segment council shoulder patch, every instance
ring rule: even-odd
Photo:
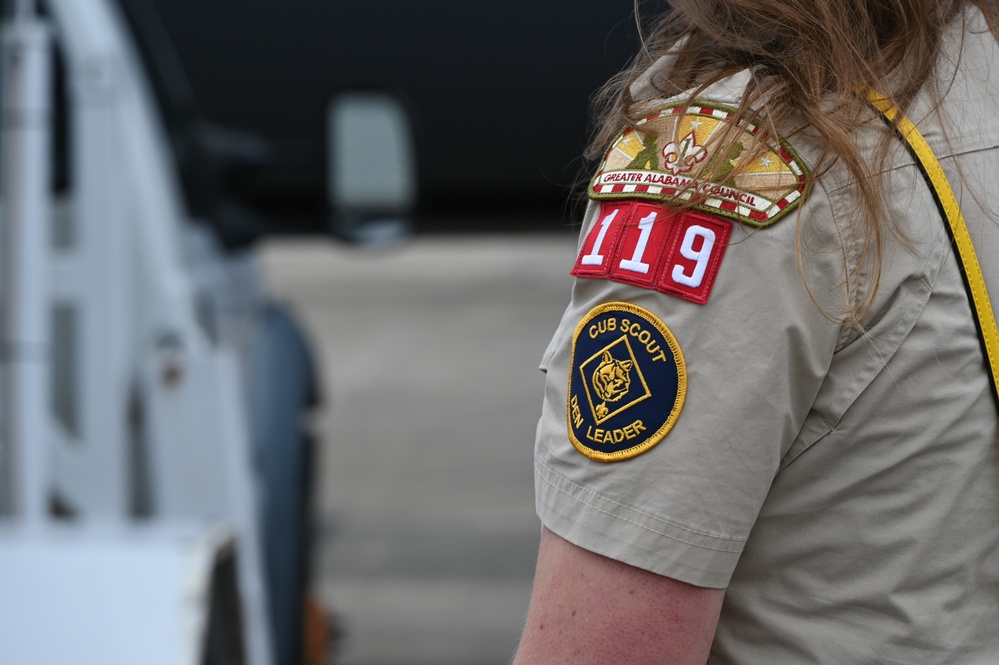
[[[755,124],[740,123],[733,138],[731,130],[737,112],[734,108],[699,102],[666,105],[637,123],[618,137],[607,152],[590,186],[590,197],[598,200],[637,199],[665,202],[692,202],[694,208],[756,227],[765,227],[775,223],[798,205],[804,193],[808,174],[807,166],[785,141],[769,141]]]
[[[679,417],[686,393],[687,378],[685,365],[679,345],[671,332],[660,319],[645,309],[629,303],[613,302],[594,307],[578,324],[573,339],[567,409],[568,435],[574,447],[589,458],[603,462],[622,461],[646,452],[664,439]]]

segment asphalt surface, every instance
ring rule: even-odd
[[[326,405],[313,423],[321,439],[317,497],[316,587],[343,633],[329,662],[342,665],[505,665],[514,653],[528,603],[540,526],[533,507],[532,448],[544,380],[537,366],[567,301],[576,239],[569,233],[558,235],[420,237],[394,250],[356,250],[325,242],[301,241],[270,244],[261,254],[271,289],[290,304],[306,326],[321,361]]]

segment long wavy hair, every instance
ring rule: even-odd
[[[886,234],[895,233],[904,238],[904,230],[887,212],[880,174],[892,139],[887,131],[873,164],[863,157],[854,138],[857,127],[873,118],[862,91],[871,87],[890,98],[905,112],[924,87],[938,95],[946,84],[933,77],[942,52],[944,30],[968,6],[978,6],[997,36],[999,0],[671,0],[672,9],[656,20],[643,37],[643,49],[631,66],[607,84],[597,98],[598,128],[586,156],[598,159],[622,128],[639,120],[644,112],[629,87],[668,51],[672,60],[650,80],[657,93],[665,98],[692,92],[691,99],[712,83],[746,70],[751,76],[738,116],[762,125],[774,136],[809,127],[823,149],[817,164],[813,164],[808,188],[837,162],[843,164],[857,185],[858,211],[852,217],[863,246],[857,272],[865,265],[872,270],[871,286],[845,314],[847,321],[856,325],[869,309],[876,294]],[[642,9],[636,0],[636,16]]]

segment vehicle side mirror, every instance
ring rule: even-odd
[[[331,210],[331,232],[337,237],[356,244],[381,245],[397,242],[411,233],[417,193],[417,172],[414,140],[408,111],[398,98],[389,93],[370,91],[351,91],[338,94],[332,99],[327,111],[327,192]]]

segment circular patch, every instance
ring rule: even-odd
[[[620,461],[634,457],[650,449],[664,439],[678,418],[684,401],[687,380],[684,360],[677,341],[664,323],[647,310],[629,303],[613,302],[593,308],[577,326],[574,336],[570,372],[567,415],[569,437],[574,447],[589,458],[604,462]]]

